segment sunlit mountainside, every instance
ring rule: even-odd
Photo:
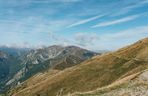
[[[148,96],[148,0],[0,0],[0,96]]]

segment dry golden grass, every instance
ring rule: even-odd
[[[13,96],[55,96],[58,94],[64,95],[65,94],[76,92],[84,92],[94,90],[101,87],[108,85],[116,81],[125,77],[136,73],[147,68],[148,68],[148,60],[147,62],[148,54],[148,38],[144,38],[146,39],[139,41],[136,43],[130,46],[128,46],[117,51],[112,53],[104,54],[104,55],[93,58],[84,62],[79,65],[69,68],[57,73],[50,76],[48,76],[48,78],[44,80],[40,79],[36,80],[40,83],[32,83],[37,81],[35,80],[32,78],[28,80],[27,81],[30,86],[28,86],[18,91],[14,91],[12,92]],[[44,76],[40,78],[47,78]]]

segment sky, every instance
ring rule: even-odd
[[[62,45],[64,46],[73,45],[96,51],[101,50],[115,50],[122,47],[133,43],[141,39],[148,37],[148,0],[0,0],[0,46],[18,47],[22,48],[27,47],[32,48],[36,48],[45,47],[53,45]]]

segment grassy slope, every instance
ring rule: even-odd
[[[111,84],[107,86],[100,88],[99,88],[96,90],[91,91],[82,93],[74,93],[67,96],[147,96],[148,94],[147,89],[148,91],[148,70],[144,70],[135,74],[133,74],[122,79],[118,80]]]
[[[93,90],[99,87],[102,87],[110,84],[118,79],[120,79],[131,74],[138,72],[147,68],[148,66],[148,61],[147,63],[148,57],[148,38],[145,39],[136,43],[135,44],[121,49],[116,52],[111,53],[96,57],[91,59],[84,62],[80,65],[75,66],[71,68],[66,69],[48,78],[47,79],[37,83],[36,85],[32,85],[28,87],[21,90],[22,91],[15,92],[13,96],[55,96],[58,94],[62,94],[72,93],[78,91],[83,92]],[[30,81],[29,81],[27,82],[32,82]]]

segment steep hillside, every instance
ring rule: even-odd
[[[45,71],[51,68],[59,70],[62,70],[68,67],[70,67],[78,64],[83,61],[88,59],[95,55],[96,55],[96,53],[80,48],[75,46],[71,46],[65,47],[54,45],[55,46],[51,46],[46,48],[34,50],[32,51],[24,57],[23,63],[24,67],[23,69],[25,72],[25,76],[21,79],[25,79],[24,80],[30,77],[39,72]]]
[[[36,74],[41,72],[45,72],[50,69],[58,70],[62,70],[68,67],[70,67],[76,65],[85,60],[88,59],[97,54],[91,51],[86,50],[75,46],[70,46],[64,47],[55,45],[46,48],[38,49],[33,50],[27,54],[21,57],[21,64],[23,67],[16,73],[12,79],[7,82],[7,85],[16,84],[20,83],[18,82],[24,82],[22,81],[26,80]]]
[[[5,79],[9,73],[9,68],[7,67],[8,65],[8,61],[9,63],[8,58],[9,58],[7,54],[3,52],[0,51],[0,81],[3,79]]]
[[[97,90],[81,93],[74,93],[67,96],[147,96],[148,94],[148,70],[144,70],[126,77],[122,79],[118,80],[107,86],[100,88],[97,89]]]
[[[11,96],[57,96],[61,96],[65,94],[68,94],[76,92],[84,92],[94,90],[101,87],[108,85],[116,81],[126,77],[130,75],[135,74],[139,72],[148,68],[148,37],[144,39],[139,41],[134,44],[121,49],[117,51],[112,53],[108,53],[101,56],[96,56],[93,58],[89,60],[85,61],[79,65],[69,68],[55,74],[48,78],[44,77],[46,79],[39,82],[38,82],[34,85],[28,86],[24,88],[18,88],[17,90],[13,90],[10,94],[14,94]],[[30,80],[28,80],[27,83],[34,83]]]
[[[12,47],[0,46],[0,93],[2,93],[6,91],[8,88],[9,90],[10,85],[9,87],[9,81],[11,81],[11,80],[16,73],[17,75],[17,72],[24,66],[20,63],[22,62],[21,60],[21,56],[26,54],[30,49],[28,48],[16,48]]]
[[[6,87],[6,85],[5,85],[7,81],[9,81],[14,75],[15,73],[16,75],[17,71],[21,69],[20,61],[14,57],[4,52],[0,51],[0,93],[4,91],[5,91]]]

